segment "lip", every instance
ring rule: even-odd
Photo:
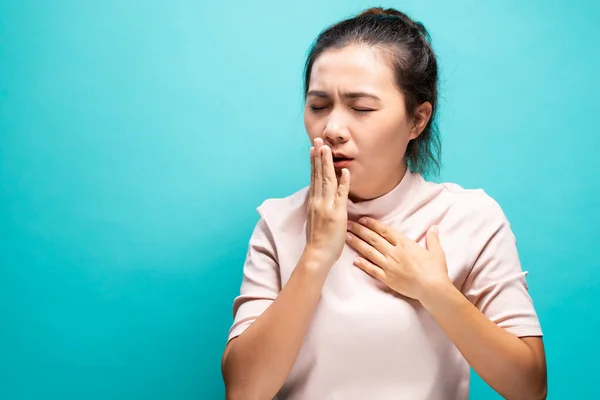
[[[345,160],[334,161],[334,167],[339,169],[341,168],[345,168],[352,163],[353,159],[343,159]]]
[[[343,153],[334,151],[332,153],[332,157],[335,158],[341,158],[348,159],[352,159],[352,157],[350,157]]]

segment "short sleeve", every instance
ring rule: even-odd
[[[238,336],[254,322],[273,302],[281,290],[280,275],[273,238],[264,219],[262,216],[255,227],[249,242],[246,258],[243,268],[243,274],[240,293],[235,299],[233,305],[234,322],[229,332],[228,341]]]
[[[517,249],[516,240],[509,223],[500,207],[496,202],[492,201],[486,209],[485,224],[481,228],[481,234],[485,235],[483,239],[483,245],[467,278],[463,287],[463,293],[482,313],[499,326],[518,337],[533,336],[542,336],[542,330],[530,295],[525,277],[528,273],[523,271]]]

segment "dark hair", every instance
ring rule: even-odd
[[[417,106],[425,102],[430,102],[432,106],[432,115],[425,128],[419,136],[409,142],[406,152],[407,161],[411,171],[423,174],[429,173],[438,174],[440,168],[441,146],[436,119],[438,88],[438,68],[435,54],[432,48],[429,34],[423,24],[415,21],[402,12],[394,9],[370,8],[356,16],[337,23],[322,31],[311,47],[306,62],[304,76],[304,96],[306,100],[312,67],[315,61],[325,50],[342,48],[348,45],[368,45],[382,49],[389,59],[396,78],[396,85],[402,92],[406,100],[406,112],[412,119]]]

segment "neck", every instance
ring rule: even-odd
[[[358,203],[375,199],[386,194],[398,185],[404,176],[408,167],[406,163],[403,163],[400,168],[395,169],[393,174],[384,177],[373,186],[362,195],[361,194],[350,191],[348,199],[355,203]]]

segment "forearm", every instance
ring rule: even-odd
[[[249,399],[270,399],[274,397],[283,384],[295,362],[321,293],[329,269],[319,263],[318,259],[309,253],[305,253],[294,270],[289,280],[271,306],[247,329],[237,338],[232,341],[223,361],[223,373],[228,399],[242,398]]]
[[[487,318],[450,283],[430,289],[421,301],[422,304],[451,339],[473,369],[495,390],[507,399],[544,399],[546,391],[546,377],[545,364],[539,362],[539,356],[522,340],[501,328]]]

